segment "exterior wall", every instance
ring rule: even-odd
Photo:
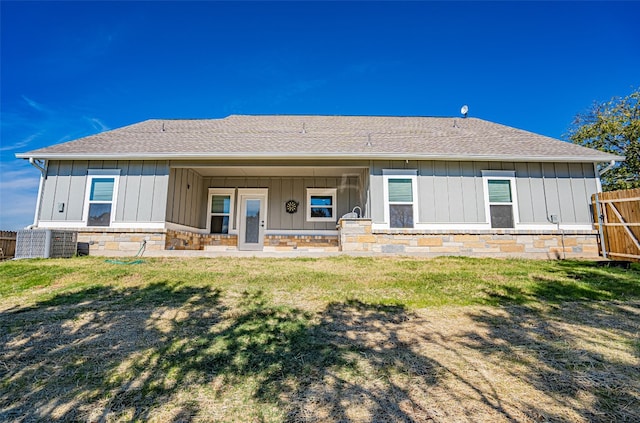
[[[383,169],[418,169],[418,179],[419,223],[486,223],[482,170],[511,170],[515,172],[520,224],[548,224],[547,216],[557,214],[562,224],[592,224],[590,196],[597,191],[597,180],[592,163],[512,163],[490,162],[398,161],[374,161],[370,168],[371,200],[371,217],[374,223],[384,223]]]
[[[598,257],[599,253],[597,231],[554,231],[517,231],[513,230],[489,231],[468,231],[457,233],[453,231],[430,232],[420,231],[372,230],[371,219],[341,219],[340,224],[340,250],[346,252],[370,252],[396,254],[410,254],[453,255],[506,257],[519,256],[531,258]]]
[[[206,190],[202,176],[190,169],[184,168],[173,168],[170,170],[166,208],[166,221],[177,224],[197,228],[206,228],[205,214],[207,202],[206,201]]]
[[[157,223],[165,221],[169,172],[167,162],[163,161],[49,161],[47,167],[47,175],[44,182],[38,219],[42,221],[69,222],[75,222],[77,227],[83,220],[83,215],[88,169],[120,169],[119,185],[116,199],[115,222],[128,223],[153,222]],[[60,213],[57,207],[58,203],[64,203],[64,210]]]
[[[203,191],[205,202],[202,208],[205,212],[199,227],[206,228],[206,198],[209,188],[268,188],[267,231],[313,230],[336,230],[336,225],[339,218],[352,210],[356,206],[363,208],[361,188],[362,184],[360,176],[346,176],[344,177],[322,177],[310,178],[284,177],[240,178],[235,177],[223,178],[204,178],[204,187]],[[335,222],[306,222],[306,188],[337,188],[337,210]],[[292,215],[285,211],[285,202],[293,199],[299,203],[298,211]],[[236,203],[236,212],[240,209]],[[236,223],[234,218],[234,228]]]

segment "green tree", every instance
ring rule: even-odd
[[[576,115],[568,134],[568,139],[573,143],[626,157],[625,161],[617,164],[614,168],[603,175],[602,180],[603,190],[608,191],[620,189],[640,188],[640,90],[636,90],[624,98],[616,97],[605,103],[595,103],[589,111]]]

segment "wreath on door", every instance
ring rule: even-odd
[[[294,200],[290,200],[285,203],[285,208],[287,213],[293,214],[297,212],[298,207],[299,203]]]

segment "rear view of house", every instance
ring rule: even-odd
[[[42,174],[33,227],[75,230],[80,241],[89,242],[93,254],[135,251],[145,239],[148,249],[254,250],[273,251],[293,249],[401,253],[518,255],[535,256],[585,256],[598,254],[597,234],[594,230],[590,196],[599,190],[598,164],[624,159],[620,157],[475,118],[332,116],[232,116],[222,119],[184,120],[149,120],[81,139],[17,155],[38,167]]]

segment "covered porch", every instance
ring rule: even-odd
[[[317,160],[297,163],[259,162],[245,162],[197,163],[175,162],[170,165],[167,199],[165,250],[243,251],[276,251],[299,250],[326,252],[339,251],[339,232],[336,224],[342,216],[355,212],[359,217],[366,216],[368,209],[368,163],[360,162],[339,163],[329,162],[321,164]]]

